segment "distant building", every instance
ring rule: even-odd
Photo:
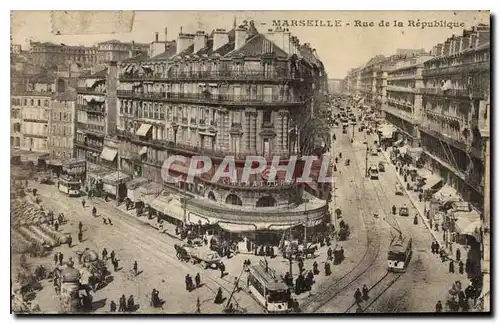
[[[121,42],[117,40],[111,40],[103,42],[97,44],[97,64],[105,64],[112,61],[119,61],[142,54],[147,54],[149,50],[149,44],[143,44],[135,43],[134,41],[130,42]]]
[[[97,47],[75,46],[68,46],[64,44],[56,44],[48,42],[30,42],[30,53],[33,63],[40,66],[49,67],[56,69],[59,66],[63,65],[67,66],[68,64],[75,63],[79,64],[83,67],[89,67],[97,63]]]
[[[330,94],[340,94],[342,91],[342,79],[328,79],[328,90]]]
[[[11,44],[10,49],[11,54],[20,54],[22,52],[22,48],[21,45],[17,44]]]

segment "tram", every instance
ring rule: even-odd
[[[75,180],[66,175],[61,175],[58,180],[58,187],[59,191],[65,193],[69,196],[79,196],[80,194],[81,184],[79,180]]]
[[[395,272],[405,272],[411,258],[412,252],[412,238],[401,235],[393,239],[390,245],[388,255],[388,271]]]
[[[280,278],[278,279],[274,270],[270,268],[265,262],[261,261],[257,264],[249,266],[248,279],[249,290],[252,295],[268,312],[277,313],[289,312],[289,308],[288,306],[291,294],[289,287]]]

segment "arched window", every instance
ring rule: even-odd
[[[242,201],[241,200],[238,196],[234,194],[231,194],[227,196],[226,200],[226,204],[237,205],[241,206],[242,205]]]
[[[276,200],[271,196],[264,196],[257,200],[256,207],[272,207],[276,205]]]
[[[211,200],[216,201],[216,199],[214,194],[211,190],[208,194],[208,198]]]

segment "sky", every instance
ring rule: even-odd
[[[160,40],[164,40],[164,29],[168,28],[168,40],[176,39],[181,27],[184,32],[193,33],[200,29],[210,32],[216,28],[231,29],[235,18],[239,25],[245,20],[253,20],[258,30],[263,33],[273,26],[273,21],[279,21],[283,24],[287,20],[304,20],[322,21],[325,27],[307,26],[292,26],[288,28],[292,34],[298,37],[301,43],[310,43],[324,63],[329,78],[344,78],[350,69],[361,66],[377,54],[388,55],[394,54],[398,48],[409,49],[418,49],[423,48],[429,51],[437,44],[454,34],[461,34],[464,29],[480,23],[489,24],[489,13],[474,11],[295,11],[152,11],[136,11],[129,17],[133,17],[132,30],[127,32],[82,34],[56,35],[52,33],[53,21],[50,11],[11,11],[11,35],[13,43],[22,45],[24,50],[28,49],[29,40],[54,42],[69,45],[91,45],[101,41],[113,39],[143,43],[149,43],[154,40],[155,32],[159,32]],[[430,23],[437,21],[451,26],[422,27],[417,21]],[[70,22],[73,31],[83,24]],[[356,26],[356,20],[368,25]],[[382,20],[391,26],[379,26]],[[400,22],[402,26],[394,26],[394,21]],[[373,22],[373,27],[368,24]]]

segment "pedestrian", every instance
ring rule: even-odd
[[[80,220],[79,225],[79,232],[82,232],[83,226],[82,222]]]
[[[134,309],[135,304],[133,295],[130,295],[128,299],[127,304],[128,311],[133,311]]]
[[[219,304],[221,304],[223,301],[223,296],[221,287],[219,287],[217,291],[216,296],[214,302],[214,303]]]
[[[188,273],[185,277],[185,285],[186,291],[190,292],[191,290],[190,280],[190,276]]]
[[[109,225],[113,225],[113,223],[112,223],[110,218],[108,216],[108,221]]]
[[[362,302],[361,298],[362,296],[362,294],[359,288],[357,288],[356,292],[354,294],[354,298],[356,303],[358,304]]]
[[[324,265],[325,272],[325,276],[327,276],[331,275],[331,268],[329,262],[325,262],[325,267]]]
[[[395,205],[393,205],[392,208],[392,214],[395,215],[396,215],[396,213],[397,209]]]
[[[85,208],[85,202],[86,204],[84,197],[82,200],[82,207]]]
[[[107,258],[108,253],[106,248],[105,247],[102,251],[102,259],[104,262]]]
[[[95,217],[97,214],[97,210],[95,206],[92,208],[92,215]]]
[[[58,261],[58,255],[57,251],[54,255],[54,264],[57,265]]]
[[[457,247],[456,252],[456,260],[459,261],[460,261],[461,256],[461,252],[459,247]]]
[[[418,217],[416,214],[414,217],[414,222],[413,223],[414,225],[418,225]]]
[[[103,224],[105,225],[109,224],[107,222],[107,219],[105,218],[103,218]]]
[[[363,299],[366,300],[370,299],[369,298],[368,294],[369,290],[366,285],[365,283],[362,288]]]
[[[54,227],[55,231],[58,231],[59,228],[59,224],[56,220],[54,223]]]
[[[421,193],[419,193],[418,198],[420,202],[422,202],[423,196],[423,194]]]
[[[113,263],[114,271],[115,272],[119,271],[118,270],[118,261],[116,258]]]
[[[137,261],[134,261],[133,269],[134,271],[135,276],[137,276],[138,272],[138,266]]]
[[[110,312],[116,312],[117,306],[115,302],[113,301],[111,301],[110,306]]]
[[[115,260],[115,253],[113,249],[112,252],[110,254],[111,261],[114,262]]]
[[[327,254],[327,260],[331,260],[332,259],[333,251],[331,247],[329,249],[328,247]]]
[[[459,263],[459,273],[462,274],[464,273],[464,265],[463,261],[460,260]]]
[[[439,301],[436,303],[435,310],[437,312],[442,312],[443,308],[441,301]]]
[[[83,241],[83,235],[82,231],[79,231],[78,235],[78,239],[80,243]]]
[[[313,273],[314,275],[318,275],[319,274],[318,263],[315,261],[314,260],[313,267]]]
[[[62,262],[64,257],[62,252],[60,253],[59,254],[59,265],[63,266],[62,265]]]
[[[225,266],[223,262],[221,262],[219,266],[219,267],[221,274],[221,278],[223,278],[225,271]]]
[[[454,273],[454,262],[452,259],[449,264],[449,273]]]
[[[431,250],[432,254],[435,254],[436,252],[436,248],[435,243],[437,242],[433,241],[431,244]]]
[[[438,223],[436,223],[434,224],[435,228],[435,232],[436,230],[438,233],[439,229]]]
[[[201,283],[201,278],[199,273],[197,273],[195,277],[196,288],[200,287]]]
[[[70,233],[68,236],[67,243],[68,243],[68,247],[70,247],[71,249],[72,243],[72,237]]]
[[[126,298],[124,294],[122,294],[121,298],[120,296],[119,305],[119,310],[117,311],[121,312],[125,312],[126,310]]]

